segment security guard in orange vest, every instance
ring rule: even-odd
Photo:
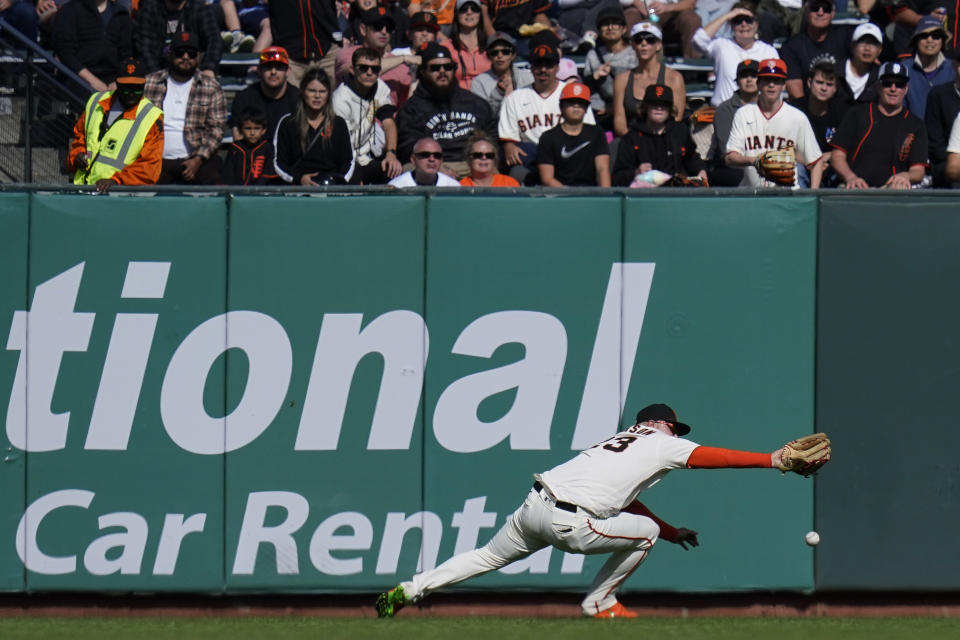
[[[164,143],[162,110],[143,97],[145,78],[138,60],[129,59],[122,64],[116,82],[117,90],[93,93],[74,127],[74,136],[68,156],[68,169],[74,172],[73,183],[95,185],[98,193],[107,193],[113,184],[132,185],[154,185],[160,175]]]

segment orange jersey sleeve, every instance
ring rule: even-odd
[[[711,447],[699,446],[690,454],[687,463],[687,468],[772,468],[771,455],[767,453],[756,453]]]

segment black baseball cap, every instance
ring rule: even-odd
[[[601,10],[597,16],[595,22],[598,27],[607,22],[615,22],[624,26],[627,24],[624,12],[619,6],[608,6]]]
[[[531,62],[542,60],[549,60],[559,62],[560,57],[559,41],[553,32],[548,30],[539,32],[530,37],[529,42],[529,49],[530,53],[527,59]]]
[[[424,65],[431,60],[443,58],[452,59],[452,56],[450,50],[444,46],[436,42],[427,42],[422,44],[416,53],[420,56],[423,64]]]
[[[189,49],[199,51],[200,49],[200,44],[198,36],[192,32],[178,31],[172,35],[169,47],[171,52],[174,52]]]
[[[680,436],[686,435],[691,431],[691,427],[684,423],[679,422],[676,412],[669,406],[665,404],[652,404],[640,410],[637,415],[636,420],[637,424],[647,421],[660,420],[672,423],[676,434]]]
[[[395,19],[387,12],[385,8],[381,6],[379,6],[366,10],[360,13],[360,20],[363,25],[374,25],[382,23],[389,23],[391,26],[395,26]]]
[[[736,69],[736,77],[739,77],[743,74],[748,73],[752,73],[753,75],[757,75],[759,71],[759,62],[751,59],[745,59],[739,63]]]

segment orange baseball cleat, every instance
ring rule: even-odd
[[[594,614],[593,618],[635,618],[639,617],[639,614],[629,610],[620,603],[618,602],[612,606],[598,613]]]

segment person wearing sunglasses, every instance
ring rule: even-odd
[[[469,173],[469,167],[463,160],[464,147],[467,139],[476,129],[481,129],[492,135],[496,132],[496,120],[487,102],[478,96],[460,87],[455,76],[457,65],[449,49],[433,41],[425,45],[417,52],[423,61],[418,70],[419,83],[409,100],[397,112],[398,145],[401,158],[409,157],[415,143],[422,138],[430,137],[436,140],[444,152],[444,171],[458,179]]]
[[[487,43],[486,55],[491,64],[489,70],[475,77],[471,83],[470,91],[484,99],[489,104],[494,115],[498,118],[503,100],[516,89],[530,86],[534,81],[533,75],[529,69],[515,67],[514,63],[517,57],[516,39],[504,32],[497,32],[488,38]]]
[[[483,131],[476,131],[468,138],[465,150],[465,159],[470,169],[470,174],[460,179],[460,185],[468,187],[521,187],[519,183],[511,177],[498,172],[499,160],[499,153],[496,143],[493,138]]]
[[[952,83],[954,78],[953,64],[944,56],[944,45],[948,38],[948,33],[939,19],[925,15],[917,24],[912,41],[913,57],[907,65],[910,76],[910,90],[907,96],[907,107],[913,114],[922,119],[925,117],[927,98],[933,86]]]
[[[163,145],[163,114],[159,108],[143,97],[144,73],[138,60],[128,58],[115,73],[117,90],[92,93],[74,128],[73,137],[67,159],[67,169],[74,172],[73,183],[95,185],[98,193],[107,193],[113,185],[154,185],[161,172]]]
[[[684,79],[680,73],[667,67],[662,59],[663,35],[659,27],[649,22],[641,22],[634,25],[631,30],[630,40],[637,59],[637,67],[616,76],[614,80],[614,131],[617,136],[623,136],[633,127],[638,116],[642,100],[647,87],[654,84],[665,85],[671,87],[675,102],[677,117],[682,118],[686,108],[686,91]]]
[[[461,87],[469,90],[474,78],[490,69],[490,61],[486,54],[486,43],[487,37],[483,27],[480,0],[457,0],[455,13],[449,39],[443,43],[450,50],[458,64],[456,76]]]
[[[390,88],[391,102],[397,106],[402,105],[408,98],[413,78],[409,65],[416,62],[416,56],[404,55],[392,55],[390,45],[391,35],[395,30],[395,20],[383,5],[360,13],[359,32],[362,39],[359,45],[346,46],[338,51],[335,62],[336,83],[343,83],[352,70],[354,52],[361,46],[373,49],[380,55],[381,69],[378,77]]]
[[[410,157],[411,169],[401,174],[390,181],[388,185],[395,188],[409,188],[421,186],[444,187],[461,187],[460,182],[441,171],[444,161],[445,154],[439,143],[431,137],[424,137],[415,142]]]
[[[694,35],[693,42],[714,63],[715,87],[711,102],[715,107],[730,98],[736,90],[736,72],[738,64],[743,60],[760,60],[780,57],[777,50],[769,44],[758,39],[758,23],[755,5],[747,0],[742,0],[733,5],[730,11],[718,17],[704,27],[698,29]],[[718,33],[724,25],[729,25],[732,32],[732,37],[717,37]]]
[[[505,163],[510,169],[510,175],[523,184],[534,184],[538,179],[538,172],[535,166],[536,148],[543,133],[559,124],[562,120],[560,100],[565,84],[559,80],[560,57],[559,42],[551,31],[536,34],[530,38],[530,63],[535,80],[530,87],[515,90],[505,98],[501,109],[498,128],[499,138],[503,146]],[[588,107],[583,119],[586,124],[595,125],[596,121],[592,109]]]
[[[338,86],[333,95],[334,112],[345,121],[348,129],[356,166],[352,179],[352,184],[383,184],[402,173],[402,164],[397,157],[397,131],[395,119],[396,108],[390,100],[390,91],[386,83],[379,79],[381,60],[379,53],[372,48],[362,47],[353,52],[352,73]]]
[[[156,71],[146,76],[144,96],[164,111],[164,140],[163,165],[158,184],[214,185],[219,179],[221,160],[218,151],[226,129],[227,119],[226,101],[222,88],[216,79],[199,71],[200,41],[196,35],[188,32],[177,32],[172,36],[168,59],[168,69]]]
[[[848,106],[858,103],[869,103],[877,98],[877,81],[880,64],[879,59],[883,44],[883,34],[879,27],[871,23],[865,23],[857,26],[852,35],[850,56],[843,65],[838,91],[841,101]]]
[[[289,55],[283,47],[273,46],[260,51],[257,71],[259,81],[247,87],[235,95],[232,103],[230,120],[235,141],[241,138],[239,127],[239,113],[248,108],[256,108],[266,114],[266,137],[272,140],[276,125],[283,116],[294,112],[300,100],[299,89],[288,81],[289,73]]]
[[[880,66],[879,76],[880,88],[876,102],[855,105],[849,109],[830,143],[833,148],[831,162],[846,189],[886,188],[907,189],[923,180],[928,159],[928,147],[927,134],[923,122],[905,108],[905,100],[909,87],[909,73],[905,63],[887,62]]]
[[[805,83],[810,64],[814,58],[825,53],[832,55],[836,60],[845,60],[848,56],[851,28],[843,25],[833,25],[832,21],[835,16],[834,0],[805,0],[802,13],[804,22],[803,29],[788,39],[780,49],[779,54],[786,64],[789,72],[786,84],[786,89],[791,99],[801,99],[805,94]]]
[[[180,33],[190,33],[195,36],[197,49],[203,53],[199,66],[200,71],[211,79],[215,79],[215,72],[221,60],[224,46],[217,19],[210,5],[204,0],[157,0],[141,2],[135,14],[133,39],[136,51],[147,74],[165,68],[164,55],[174,43],[170,30]]]
[[[596,21],[599,41],[586,55],[584,64],[583,81],[591,90],[591,106],[600,125],[607,129],[612,129],[613,115],[613,101],[614,77],[637,66],[636,55],[627,38],[627,22],[624,12],[619,6],[603,8],[597,15]]]
[[[920,20],[925,17],[931,17],[940,21],[946,36],[944,47],[944,51],[952,51],[960,46],[960,39],[958,39],[958,10],[960,10],[957,0],[898,0],[893,6],[895,12],[893,16],[894,27],[893,36],[893,46],[897,55],[904,55],[911,52],[912,42],[916,27]],[[885,6],[888,12],[890,7]],[[883,4],[878,1],[878,5]]]
[[[761,187],[772,187],[777,185],[762,177],[757,170],[758,161],[764,153],[792,147],[796,155],[796,162],[806,166],[810,188],[819,188],[824,168],[824,159],[818,141],[806,116],[798,109],[783,102],[782,98],[788,70],[783,60],[777,59],[760,60],[757,81],[759,92],[756,104],[743,105],[735,114],[726,149],[725,163],[729,166],[745,168],[742,186]],[[800,173],[794,172],[794,188],[801,186],[797,179]]]
[[[930,90],[927,100],[924,121],[928,135],[930,167],[934,188],[950,188],[952,180],[946,180],[945,173],[948,155],[947,148],[956,117],[960,112],[960,49],[954,49],[951,54],[954,77],[950,83],[935,86]]]

